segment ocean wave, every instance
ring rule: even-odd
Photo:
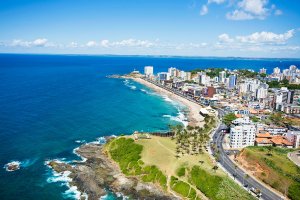
[[[185,117],[184,113],[180,112],[179,111],[177,116],[167,115],[163,115],[163,117],[168,118],[173,121],[175,121],[179,122],[185,126],[185,128],[188,124],[188,122],[186,116]]]
[[[4,165],[4,167],[8,173],[9,172],[15,171],[20,169],[21,163],[20,161],[12,161]]]
[[[78,147],[74,149],[73,152],[74,154],[81,158],[81,160],[76,162],[82,162],[80,163],[86,162],[87,158],[84,157],[77,153],[77,150],[80,148]]]
[[[81,144],[86,143],[86,140],[76,140],[75,143]]]
[[[78,200],[82,198],[81,197],[85,198],[87,200],[87,195],[85,194],[86,195],[82,195],[82,193],[78,190],[77,186],[71,186],[70,188],[63,193],[63,196],[66,198],[72,198],[77,200],[78,198]]]
[[[64,192],[63,193],[63,197],[68,198],[70,198],[78,200],[84,199],[86,200],[88,199],[88,195],[86,193],[82,193],[78,190],[77,186],[70,186],[70,181],[71,183],[73,179],[69,177],[71,173],[70,171],[66,171],[58,173],[59,172],[56,172],[52,169],[52,173],[50,177],[47,178],[47,182],[50,183],[56,183],[60,182],[61,184],[61,186],[65,186],[69,189]],[[48,165],[50,161],[46,161],[45,164],[47,164],[47,165],[50,169],[51,167]],[[64,162],[62,161],[57,159],[54,161],[59,162]]]
[[[135,85],[134,86],[132,82],[131,82],[127,79],[125,79],[123,82],[125,86],[126,86],[133,90],[136,90],[137,87]]]

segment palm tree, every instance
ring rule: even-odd
[[[218,168],[218,166],[216,165],[212,168],[216,173],[216,171]]]

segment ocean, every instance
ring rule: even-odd
[[[167,67],[176,67],[186,71],[196,68],[219,67],[234,69],[252,69],[257,70],[263,67],[270,73],[274,67],[286,68],[293,64],[300,67],[300,60],[284,59],[249,59],[227,58],[194,58],[172,57],[130,56],[94,56],[72,55],[38,55],[0,54],[0,163],[3,167],[0,171],[0,198],[5,200],[14,199],[73,199],[77,194],[68,188],[62,177],[57,177],[45,164],[46,160],[57,159],[68,161],[79,159],[73,152],[74,148],[78,147],[81,142],[91,142],[102,136],[126,134],[132,134],[135,130],[142,131],[152,131],[167,130],[169,124],[183,123],[185,107],[165,97],[158,95],[148,88],[130,80],[114,79],[106,78],[107,75],[128,73],[136,69],[142,72],[145,65],[154,65],[154,72],[167,71]],[[5,170],[4,165],[12,161],[21,161],[21,169],[10,173]],[[115,199],[114,195],[110,194],[106,199]]]

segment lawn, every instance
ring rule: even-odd
[[[145,164],[158,166],[164,173],[168,176],[176,175],[179,168],[183,166],[190,167],[190,168],[195,165],[200,165],[199,161],[204,161],[201,167],[207,170],[212,170],[215,162],[211,159],[207,153],[196,155],[185,155],[179,158],[176,158],[176,145],[175,140],[171,140],[170,138],[154,136],[151,136],[151,139],[140,140],[135,143],[139,144],[143,146],[143,150],[141,154],[142,159]],[[216,172],[220,175],[225,175],[220,169]]]
[[[253,197],[226,176],[224,172],[218,169],[213,170],[215,163],[206,152],[196,155],[185,155],[181,157],[176,157],[176,142],[170,138],[160,137],[154,136],[150,139],[142,139],[135,141],[129,136],[124,137],[119,137],[106,144],[106,149],[112,159],[118,163],[123,173],[130,176],[134,176],[138,177],[145,182],[151,182],[161,186],[165,190],[171,192],[175,192],[180,195],[185,199],[193,200],[204,199],[208,198],[214,200],[227,200],[253,199]]]
[[[255,176],[262,180],[264,182],[277,190],[281,191],[283,194],[287,193],[289,198],[300,200],[300,168],[288,159],[287,153],[293,151],[292,149],[286,149],[271,147],[273,148],[263,147],[246,147],[240,154],[237,159],[244,167],[253,172]]]

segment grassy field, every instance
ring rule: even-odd
[[[246,147],[240,154],[237,159],[243,166],[254,173],[254,175],[260,179],[264,182],[277,190],[281,191],[283,194],[287,194],[290,199],[300,200],[300,168],[288,159],[287,153],[294,150],[289,149],[285,149],[272,147],[273,148],[261,147]]]
[[[147,165],[156,165],[166,176],[170,178],[169,186],[174,191],[187,199],[201,199],[198,197],[203,197],[203,194],[210,199],[214,200],[255,199],[239,186],[227,177],[225,173],[221,170],[213,170],[215,163],[206,152],[202,154],[194,155],[185,155],[182,157],[176,158],[176,141],[169,138],[165,138],[153,136],[151,139],[140,140],[136,141],[136,144],[142,145],[143,149],[141,153],[141,160]]]
[[[196,155],[185,155],[179,158],[176,158],[176,145],[175,140],[172,140],[169,138],[160,137],[156,136],[152,136],[152,139],[144,140],[139,140],[135,143],[142,145],[144,147],[141,155],[142,159],[145,164],[158,166],[164,173],[168,176],[176,175],[177,170],[182,166],[191,167],[195,165],[200,165],[199,161],[204,161],[201,167],[207,170],[211,171],[214,165],[214,161],[211,159],[207,153]],[[221,175],[226,175],[220,170],[215,173]]]

